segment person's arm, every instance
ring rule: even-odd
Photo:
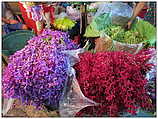
[[[137,4],[133,12],[133,14],[130,20],[132,21],[137,17],[140,12],[144,7],[145,6],[145,2],[141,2]]]
[[[16,20],[9,19],[3,18],[2,17],[2,22],[6,23],[7,24],[17,24],[19,22]]]
[[[144,7],[145,6],[145,2],[140,2],[135,6],[137,7],[134,7],[133,11],[133,15],[132,16],[128,22],[127,24],[127,28],[130,29],[133,22],[140,12]]]
[[[2,17],[2,22],[7,23],[5,24],[10,24],[10,21],[9,20]]]

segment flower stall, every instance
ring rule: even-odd
[[[155,21],[151,22],[157,17],[154,15],[156,2],[130,2],[124,1],[120,2],[108,1],[103,1],[99,2],[91,1],[80,2],[74,1],[57,2],[49,1],[41,2],[27,1],[20,2],[2,2],[2,80],[2,116],[5,117],[89,117],[156,117],[156,71],[157,73],[156,58],[156,30]],[[152,16],[150,20],[146,19],[152,10]]]

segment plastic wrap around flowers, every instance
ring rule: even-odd
[[[80,54],[80,62],[75,65],[75,67],[77,74],[77,79],[84,95],[88,98],[100,104],[99,106],[89,107],[87,107],[81,110],[76,116],[84,116],[85,114],[91,116],[106,116],[104,115],[113,116],[120,116],[120,113],[127,112],[131,113],[132,114],[136,114],[137,111],[140,107],[144,109],[151,109],[152,105],[148,93],[147,95],[147,90],[145,88],[146,83],[147,85],[147,81],[145,78],[145,73],[151,66],[151,64],[146,64],[146,60],[147,62],[150,56],[142,55],[140,54],[134,55],[124,52],[105,52],[93,54],[91,53],[86,52],[82,54]]]
[[[75,26],[76,22],[70,19],[65,17],[66,18],[59,18],[55,20],[54,25],[55,28],[61,30],[65,30],[63,31],[69,30],[73,28]]]
[[[148,81],[147,85],[146,86],[147,91],[148,89],[148,94],[149,94],[152,101],[152,104],[156,107],[156,70],[157,66],[156,55],[156,49],[151,47],[152,48],[144,49],[142,53],[147,56],[147,55],[152,57],[150,59],[148,62],[149,64],[153,64],[152,68],[147,72],[146,77]],[[156,111],[156,108],[155,109],[152,111]]]
[[[9,58],[9,63],[10,62],[6,68],[3,73],[2,86],[3,84],[3,96],[6,98],[10,98],[19,99],[21,100],[23,104],[30,104],[40,108],[44,105],[47,106],[57,107],[59,102],[60,97],[62,93],[63,88],[68,77],[69,60],[67,55],[61,52],[61,51],[66,50],[76,49],[78,47],[72,43],[69,39],[67,34],[62,32],[58,31],[45,30],[42,35],[35,37],[28,41],[28,45],[25,46],[22,50],[18,51],[13,55]]]

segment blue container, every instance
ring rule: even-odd
[[[34,35],[35,34],[31,31],[27,30],[17,30],[19,31],[12,32],[3,36],[2,39],[2,53],[7,56],[9,56],[13,54],[17,51],[22,49],[26,45],[28,40],[32,38]]]

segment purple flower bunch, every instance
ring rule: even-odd
[[[19,51],[17,51],[14,55],[10,56],[9,61],[10,62],[3,72],[2,86],[3,90],[3,96],[6,98],[12,98],[19,99],[21,100],[23,104],[30,104],[35,106],[40,109],[43,105],[53,106],[51,107],[57,107],[64,87],[65,85],[65,81],[68,80],[69,58],[66,54],[65,54],[60,51],[67,50],[77,49],[77,46],[71,42],[67,34],[63,32],[57,31],[52,31],[48,29],[47,29],[40,35],[32,38],[24,48]]]

